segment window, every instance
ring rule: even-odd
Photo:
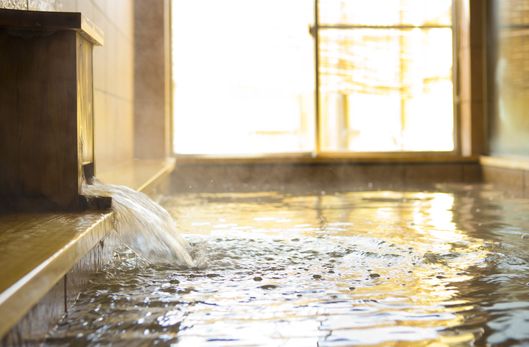
[[[406,152],[425,151],[450,152],[454,150],[453,57],[452,0],[320,0],[315,4],[305,0],[173,0],[174,127],[174,150],[180,154],[243,154],[284,153]]]
[[[313,8],[307,5],[307,0],[174,0],[172,4],[174,87],[174,151],[181,154],[217,154],[228,155],[297,152],[312,152],[314,148],[314,58],[313,41],[307,29],[314,17]]]
[[[452,65],[453,59],[452,40],[452,0],[320,0],[319,38],[320,55],[321,151],[391,152],[396,151],[452,151],[454,147]]]

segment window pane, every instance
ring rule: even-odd
[[[452,28],[422,28],[404,29],[394,28],[320,29],[320,83],[322,150],[331,152],[342,151],[368,152],[373,151],[450,151],[454,149],[452,62]],[[368,2],[346,1],[355,4],[361,9],[371,8]],[[384,24],[379,15],[371,14],[376,17],[378,24]],[[431,4],[437,1],[423,1]]]
[[[285,152],[308,152],[314,149],[314,46],[308,28],[314,17],[313,6],[307,6],[307,0],[264,0],[258,1],[236,0],[173,0],[174,128],[174,148],[176,153],[191,154],[247,154]]]
[[[452,9],[452,0],[320,0],[320,24],[345,24],[368,25],[398,25],[402,24],[409,25],[451,25]]]

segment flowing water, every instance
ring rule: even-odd
[[[64,320],[50,334],[47,345],[106,345],[249,346],[315,346],[394,345],[437,346],[496,345],[529,345],[529,201],[507,197],[486,187],[455,185],[428,189],[401,191],[375,191],[289,194],[277,192],[213,194],[186,194],[165,197],[163,204],[175,219],[175,226],[189,242],[194,265],[149,263],[126,248],[117,251],[114,260],[104,271],[93,276],[90,285]]]
[[[175,221],[167,211],[144,194],[124,186],[118,185],[104,184],[96,181],[92,184],[83,186],[83,193],[87,196],[101,196],[112,197],[112,207],[114,214],[115,229],[118,233],[119,239],[139,256],[151,263],[164,263],[191,266],[195,264],[189,253],[189,243],[179,235]]]

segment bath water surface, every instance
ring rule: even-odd
[[[277,192],[209,194],[184,194],[165,197],[162,203],[175,219],[176,227],[189,243],[194,263],[192,267],[175,264],[149,263],[126,248],[119,249],[105,271],[95,274],[71,311],[50,334],[46,345],[96,345],[257,346],[312,346],[399,345],[431,346],[502,345],[529,345],[529,201],[507,197],[486,187],[454,185],[429,189],[398,191],[322,192],[314,194],[290,194]]]

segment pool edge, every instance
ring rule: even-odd
[[[72,290],[79,291],[74,284],[71,277],[76,275],[72,270],[86,257],[90,258],[91,252],[97,249],[98,245],[102,247],[112,228],[112,212],[103,215],[93,223],[79,233],[72,232],[72,237],[55,251],[28,272],[9,285],[0,295],[0,346],[27,344],[38,344],[43,341],[36,341],[32,336],[26,337],[21,335],[32,335],[32,327],[46,325],[42,320],[56,320],[68,311],[68,305],[74,301],[70,298],[78,296],[68,291],[69,282]],[[101,180],[107,183],[127,185],[145,193],[153,192],[174,169],[174,160],[135,160],[124,164],[113,170],[100,175]],[[32,314],[39,311],[51,313],[51,317],[45,317],[41,314]],[[44,309],[37,307],[43,305]]]

